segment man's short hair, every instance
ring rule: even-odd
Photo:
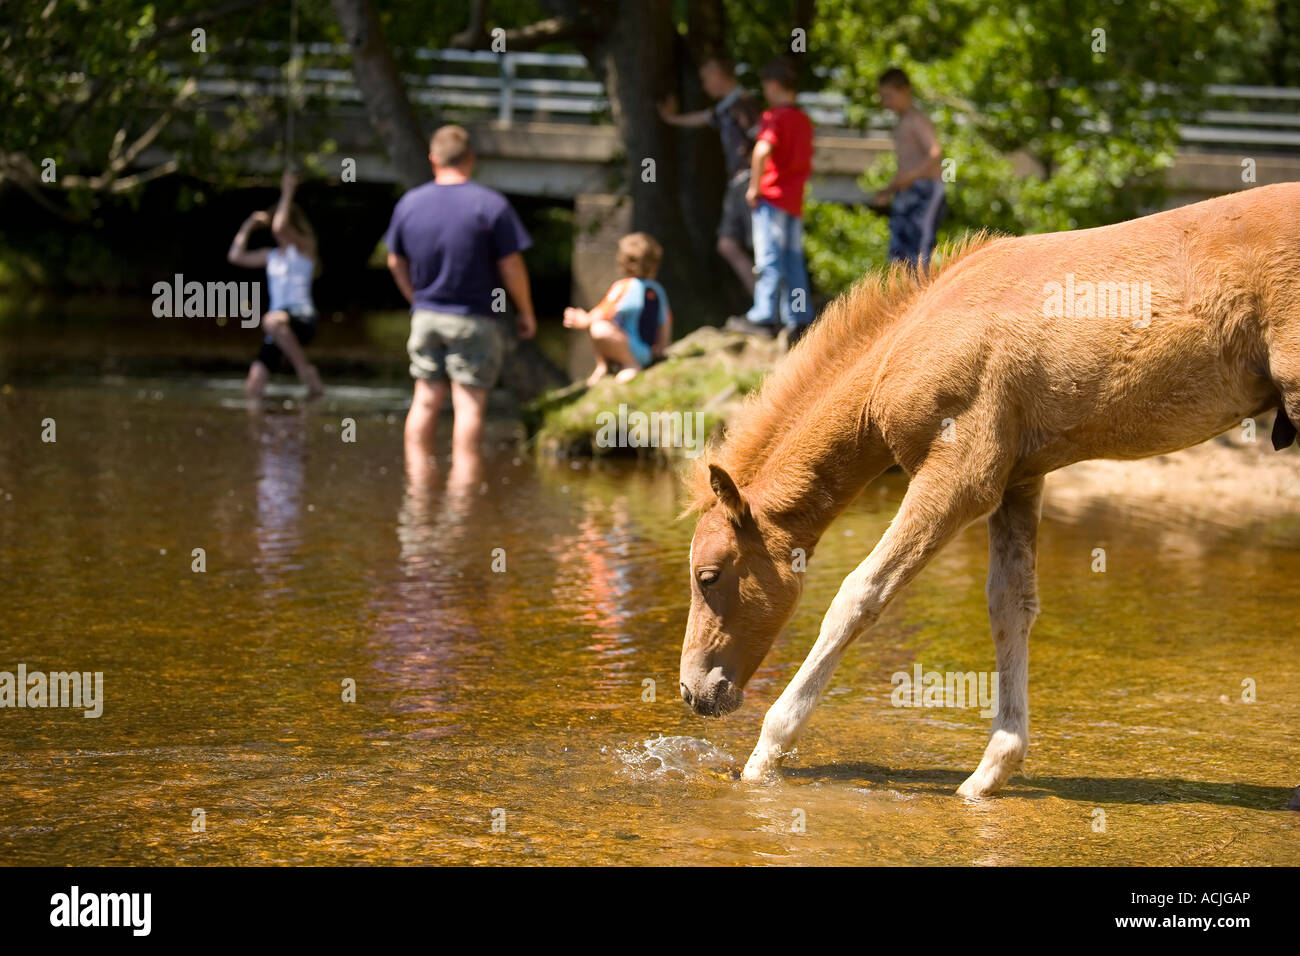
[[[736,78],[736,65],[734,60],[730,57],[723,54],[713,54],[706,57],[701,64],[701,68],[711,65],[721,72],[725,76],[732,78]]]
[[[776,57],[765,64],[760,73],[760,80],[774,82],[789,91],[793,92],[797,90],[798,74],[793,64],[786,57]]]
[[[878,86],[882,87],[887,86],[897,89],[910,89],[911,86],[909,78],[905,71],[900,68],[895,67],[888,69],[881,74],[878,80]]]
[[[472,146],[469,134],[462,126],[450,124],[441,127],[435,131],[430,142],[430,154],[436,167],[460,167],[472,156]]]
[[[626,275],[642,278],[649,278],[656,273],[662,257],[662,247],[653,237],[643,232],[636,232],[624,236],[619,240],[616,258],[617,268]]]

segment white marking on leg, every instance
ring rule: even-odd
[[[989,490],[955,487],[951,479],[935,480],[918,474],[913,480],[896,517],[866,560],[847,576],[823,620],[817,641],[796,675],[765,716],[760,738],[743,771],[742,780],[759,780],[773,773],[803,730],[845,650],[863,631],[872,626],[889,603],[915,576],[928,561],[960,529],[990,508],[998,496]]]

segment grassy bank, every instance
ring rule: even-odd
[[[532,443],[544,454],[557,457],[580,456],[629,456],[680,460],[691,451],[680,442],[667,442],[656,447],[634,447],[632,442],[610,444],[599,440],[603,424],[620,419],[620,405],[625,406],[622,416],[625,420],[639,411],[647,416],[680,413],[683,418],[697,411],[705,438],[715,436],[748,394],[757,388],[782,353],[779,343],[711,328],[698,329],[670,346],[667,358],[629,382],[620,386],[609,376],[590,388],[580,383],[547,393],[523,410]]]

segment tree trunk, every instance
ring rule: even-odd
[[[676,87],[681,62],[671,0],[616,0],[603,22],[593,24],[594,29],[577,38],[577,45],[604,86],[625,148],[625,180],[632,204],[633,229],[653,235],[665,249],[661,278],[669,290],[682,330],[717,323],[726,315],[725,265],[716,254],[711,230],[691,229],[686,211],[706,212],[715,225],[721,201],[718,174],[690,175],[683,166],[675,132],[659,120],[655,103]]]
[[[807,52],[791,56],[792,51],[790,48],[794,29],[801,29],[805,31],[804,36],[805,44],[808,36],[812,31],[812,23],[815,11],[815,0],[796,0],[793,15],[790,32],[787,36],[785,53],[796,69],[796,76],[801,85],[808,80],[809,56]]]
[[[696,0],[688,5],[687,14],[687,41],[696,67],[712,56],[727,54],[726,38],[727,32],[725,10],[722,0]]]
[[[676,152],[676,195],[688,232],[693,259],[713,268],[710,284],[724,286],[719,292],[730,293],[724,312],[728,313],[749,307],[743,288],[716,252],[717,233],[726,181],[726,163],[717,132],[710,128],[698,129],[664,128],[661,133],[673,139]],[[694,40],[675,36],[676,52],[676,75],[671,78],[683,111],[688,112],[709,108],[712,104],[699,83],[698,65],[714,53],[724,52],[721,47],[704,46],[710,52],[693,56]],[[714,324],[717,320],[708,318],[704,324]]]
[[[354,76],[367,110],[370,121],[392,164],[398,181],[408,189],[431,179],[427,138],[423,135],[406,93],[404,83],[391,56],[372,0],[332,0],[335,13],[352,53]]]

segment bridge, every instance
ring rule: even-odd
[[[404,74],[410,100],[417,106],[435,107],[441,116],[471,128],[480,158],[478,179],[510,194],[567,200],[610,192],[622,149],[603,90],[580,55],[420,49],[413,52],[415,69]],[[1256,184],[1300,180],[1300,90],[1257,86],[1210,86],[1207,91],[1210,107],[1180,124],[1181,148],[1166,175],[1173,205],[1243,188],[1243,164],[1252,164]],[[283,97],[292,93],[304,128],[318,127],[339,145],[336,153],[321,158],[328,166],[346,157],[356,160],[358,179],[392,182],[395,177],[386,157],[376,151],[360,93],[355,86],[346,46],[302,43],[287,68],[271,64],[238,70],[211,63],[198,82],[199,91],[217,99],[240,96]],[[836,92],[801,93],[799,100],[817,128],[811,195],[826,202],[858,203],[867,198],[857,179],[883,155],[892,152],[889,118],[881,110],[858,107]],[[1038,172],[1030,156],[1010,157],[1019,176]],[[288,57],[287,44],[268,43],[265,51],[272,57]],[[177,83],[187,73],[177,68]]]

